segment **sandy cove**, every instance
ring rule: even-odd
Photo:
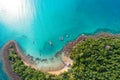
[[[2,59],[4,64],[4,67],[9,76],[14,80],[17,80],[15,79],[20,80],[21,80],[18,75],[13,72],[10,65],[9,61],[7,57],[9,54],[9,47],[12,43],[13,45],[13,47],[17,53],[18,56],[22,59],[23,63],[27,66],[29,66],[37,70],[41,70],[35,65],[34,61],[30,61],[30,59],[23,54],[22,53],[18,45],[15,41],[8,41],[10,42],[6,43],[2,49],[2,53],[3,57]],[[116,37],[114,36],[118,37],[119,36],[120,38],[120,34],[116,35],[105,33],[98,33],[100,34],[91,35],[87,36],[83,34],[83,35],[79,37],[75,40],[71,42],[70,42],[64,47],[62,51],[63,55],[62,59],[65,64],[65,66],[61,69],[53,71],[48,71],[47,73],[51,74],[58,75],[68,70],[70,67],[67,66],[67,64],[71,64],[71,66],[73,62],[69,57],[70,53],[69,55],[71,49],[72,49],[73,46],[79,42],[81,42],[88,38],[94,38],[95,39],[101,37]]]
[[[15,73],[13,72],[9,61],[8,59],[9,53],[9,49],[11,46],[12,44],[12,49],[13,47],[16,52],[18,56],[19,57],[20,57],[23,62],[26,66],[31,66],[29,67],[33,68],[37,70],[41,70],[35,65],[34,61],[32,61],[26,56],[21,52],[21,50],[18,45],[15,41],[12,40],[10,41],[4,45],[4,47],[2,49],[2,57],[3,55],[2,59],[4,64],[3,65],[5,70],[11,79],[12,78],[14,80],[21,80],[19,76]],[[47,73],[55,75],[58,75],[68,70],[70,68],[66,66],[68,65],[66,65],[61,69],[57,70],[53,71],[55,70],[51,71],[48,71]],[[67,64],[68,63],[72,64],[72,60],[69,58],[65,56],[63,58],[63,62]]]

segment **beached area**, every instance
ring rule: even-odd
[[[25,65],[35,69],[35,70],[39,70],[50,74],[57,75],[58,75],[65,72],[66,71],[71,67],[67,65],[72,64],[72,61],[69,57],[65,56],[66,55],[61,53],[62,57],[62,62],[64,63],[64,67],[60,69],[59,70],[59,66],[57,71],[56,69],[54,70],[55,69],[47,70],[45,72],[45,68],[44,70],[42,70],[36,65],[35,61],[32,60],[30,56],[27,56],[22,53],[21,50],[18,45],[17,42],[13,41],[8,41],[10,42],[6,43],[2,49],[2,54],[3,58],[2,58],[4,65],[4,67],[7,73],[12,79],[17,80],[15,79],[20,80],[21,80],[17,74],[13,72],[9,61],[8,58],[8,57],[10,53],[9,51],[12,49],[15,50],[15,53],[16,51],[18,58],[19,56]]]
[[[2,49],[2,53],[3,59],[2,58],[4,65],[4,67],[6,71],[11,78],[15,80],[18,79],[16,80],[21,80],[19,76],[15,73],[13,72],[11,67],[10,62],[8,59],[8,57],[10,53],[9,51],[12,50],[14,50],[17,54],[18,57],[21,58],[21,59],[24,64],[25,65],[30,67],[36,70],[41,71],[44,73],[48,73],[52,75],[60,75],[62,73],[66,72],[70,69],[72,64],[73,64],[73,60],[70,59],[70,52],[71,50],[75,45],[76,44],[80,42],[82,42],[89,38],[96,39],[102,37],[109,37],[113,38],[118,37],[120,36],[119,34],[116,35],[108,33],[97,33],[99,34],[92,35],[88,35],[88,36],[83,34],[74,41],[68,43],[61,51],[61,52],[62,53],[57,53],[62,56],[61,59],[64,64],[65,65],[61,68],[58,68],[58,71],[56,67],[56,69],[51,69],[49,70],[48,68],[45,72],[45,68],[44,70],[42,70],[37,66],[39,65],[36,65],[35,61],[30,58],[32,57],[24,55],[18,45],[17,42],[13,41],[8,41],[10,42],[6,43]]]

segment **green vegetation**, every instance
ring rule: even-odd
[[[85,41],[81,43],[76,44],[76,47],[75,45],[71,52],[71,58],[74,59],[74,65],[72,67],[72,72],[73,70],[72,76],[73,74],[74,79],[85,79],[89,80],[87,79],[98,80],[115,80],[120,79],[120,38],[106,38],[92,39],[90,38]]]
[[[22,79],[23,80],[44,80],[42,79],[47,80],[53,80],[51,79],[55,77],[55,76],[47,74],[48,73],[43,73],[32,68],[24,65],[24,64],[18,56],[17,56],[15,51],[11,51],[9,57],[8,57],[12,67],[13,71],[19,75]]]
[[[81,42],[75,45],[71,51],[70,57],[75,61],[71,67],[73,69],[68,70],[68,72],[66,72],[58,76],[51,75],[46,73],[43,73],[39,71],[37,71],[29,67],[25,66],[21,60],[16,54],[14,51],[11,51],[11,52],[8,58],[10,60],[13,71],[19,75],[23,80],[113,80],[120,79],[120,38],[111,38],[107,37],[109,38],[103,38],[95,39],[89,38],[87,39],[83,42]]]

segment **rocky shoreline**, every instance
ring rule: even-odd
[[[69,56],[69,54],[74,45],[78,43],[78,42],[82,42],[89,38],[98,39],[96,38],[105,37],[109,37],[114,38],[112,37],[116,38],[114,37],[120,37],[120,34],[114,34],[110,33],[100,32],[101,33],[97,33],[93,35],[87,35],[83,34],[81,35],[76,39],[66,44],[62,51],[68,56]]]
[[[3,66],[5,70],[9,77],[13,80],[21,80],[21,79],[17,74],[12,71],[11,65],[9,60],[8,59],[9,53],[10,55],[10,51],[11,47],[17,54],[19,58],[20,57],[22,61],[23,61],[25,65],[32,67],[35,67],[35,65],[33,61],[28,58],[28,57],[23,54],[22,53],[18,45],[15,41],[12,40],[10,41],[3,46],[2,51],[2,56]],[[32,65],[34,66],[31,66]]]
[[[6,43],[2,49],[2,57],[3,55],[2,59],[4,64],[2,65],[4,65],[4,69],[5,69],[7,73],[10,77],[11,78],[14,80],[21,80],[19,76],[12,71],[9,60],[8,59],[9,53],[9,49],[10,47],[14,48],[14,49],[19,57],[21,58],[25,65],[29,66],[36,69],[36,70],[40,70],[36,68],[38,67],[35,66],[35,62],[29,58],[33,58],[30,56],[26,56],[23,54],[22,53],[18,45],[15,41],[8,41],[10,42]],[[115,34],[105,33],[100,33],[93,35],[89,35],[87,36],[83,34],[75,40],[68,43],[60,52],[56,54],[56,58],[57,56],[58,55],[64,53],[65,56],[69,57],[70,53],[71,50],[73,46],[79,42],[81,42],[87,39],[88,38],[93,38],[94,39],[102,37],[109,37],[114,38],[112,37],[116,38],[114,37],[120,37],[120,34],[114,35]],[[63,69],[61,69],[54,71],[48,71],[48,73],[53,74],[58,74],[59,76],[59,72],[62,73],[65,71],[67,71],[68,68],[65,68],[66,65],[64,65]],[[64,58],[63,60],[65,60],[63,62],[67,64],[67,62]],[[72,62],[69,63],[72,64]]]
[[[15,41],[12,40],[10,41],[3,46],[2,51],[2,56],[3,66],[5,70],[9,77],[13,80],[21,80],[21,79],[17,74],[12,71],[11,65],[9,59],[8,61],[8,57],[10,53],[10,51],[8,51],[12,48],[17,54],[19,58],[20,57],[23,62],[26,66],[31,66],[29,67],[33,68],[37,70],[40,70],[36,65],[37,64],[33,61],[32,57],[33,58],[32,56],[27,56],[22,53],[18,45]],[[64,67],[60,68],[59,70],[59,68],[55,70],[51,70],[46,72],[54,75],[60,75],[58,74],[65,72],[63,71],[67,71],[68,68]],[[57,55],[56,57],[58,57]],[[45,71],[43,71],[41,70],[43,72]]]
[[[9,53],[9,46],[11,43],[12,45],[14,41],[9,41],[11,42],[6,43],[2,49],[2,56],[3,66],[5,70],[9,77],[13,80],[21,80],[21,79],[17,74],[13,72],[11,67],[10,62],[8,59]],[[15,46],[15,45],[14,44],[14,46]]]

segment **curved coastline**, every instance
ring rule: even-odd
[[[115,37],[120,37],[120,34],[114,34],[106,32],[100,32],[96,33],[94,35],[90,35],[82,34],[79,36],[78,37],[78,38],[74,40],[67,43],[64,47],[62,51],[65,52],[66,55],[69,56],[69,54],[74,45],[78,43],[79,42],[81,42],[87,39],[88,38],[94,38],[94,39],[102,37],[112,37],[110,38]]]
[[[15,41],[10,41],[4,45],[2,49],[2,56],[3,66],[6,72],[11,79],[16,80],[21,80],[21,79],[17,74],[13,72],[9,61],[8,59],[9,53],[9,45],[13,43]]]
[[[17,74],[12,71],[11,65],[8,59],[9,53],[9,48],[13,47],[12,48],[15,50],[16,54],[17,52],[18,58],[19,56],[25,65],[35,69],[36,70],[40,70],[40,71],[55,75],[58,75],[68,70],[69,66],[68,68],[65,64],[66,63],[69,61],[71,61],[67,56],[66,58],[63,54],[64,57],[62,58],[64,58],[62,62],[64,63],[64,67],[60,68],[57,69],[59,70],[54,70],[44,71],[43,69],[43,71],[38,68],[35,62],[31,59],[32,57],[31,56],[27,56],[23,54],[16,41],[12,40],[8,42],[3,46],[2,50],[2,54],[3,58],[2,56],[3,66],[4,68],[9,77],[14,80],[21,80],[21,79]],[[56,54],[59,54],[57,55],[55,56],[58,57],[56,56],[60,56],[58,55],[62,53],[60,52]]]
[[[10,77],[11,78],[14,80],[21,80],[19,76],[15,73],[13,72],[11,68],[10,63],[7,57],[9,54],[9,47],[13,47],[17,53],[17,54],[21,59],[24,63],[24,64],[33,68],[37,70],[39,70],[37,66],[36,66],[34,61],[30,60],[28,57],[23,54],[22,53],[17,43],[18,42],[16,42],[12,40],[10,41],[4,45],[4,47],[2,49],[2,57],[3,55],[2,59],[4,64],[4,67],[7,73]],[[87,36],[83,34],[80,36],[75,40],[68,43],[59,53],[56,54],[57,57],[57,55],[58,54],[63,54],[64,58],[63,56],[63,59],[62,59],[65,64],[70,63],[71,65],[72,63],[72,61],[69,57],[70,53],[69,55],[71,48],[72,50],[73,46],[79,42],[81,42],[88,38],[92,38],[96,39],[94,38],[107,37],[120,37],[120,34],[115,34],[105,33],[101,32],[103,33],[98,33],[94,35],[89,35]],[[64,66],[64,67],[60,69],[56,70],[47,71],[47,73],[51,74],[58,75],[68,70],[70,68],[65,65]],[[13,44],[12,45],[12,46],[9,45]]]

